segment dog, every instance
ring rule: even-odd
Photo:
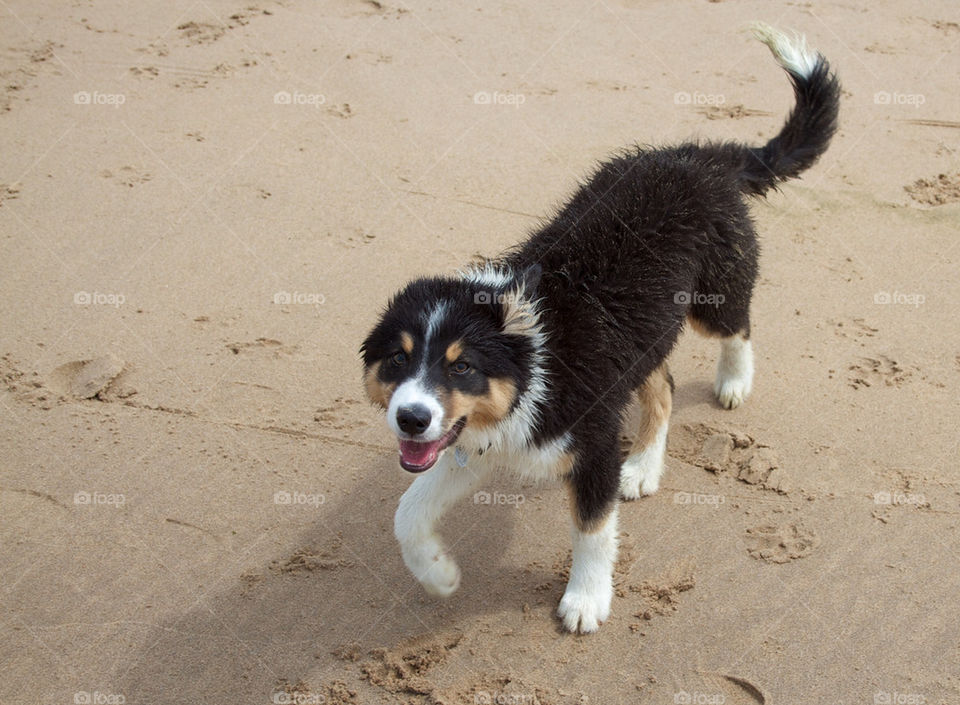
[[[391,301],[361,347],[364,387],[371,402],[385,410],[387,423],[398,438],[400,466],[417,477],[401,497],[393,525],[405,565],[430,595],[447,597],[459,588],[461,571],[435,530],[437,522],[457,501],[478,489],[496,468],[513,468],[523,480],[561,480],[569,490],[573,555],[569,579],[556,614],[568,632],[592,633],[610,616],[619,503],[656,492],[663,472],[673,384],[666,361],[686,322],[699,332],[719,339],[720,351],[714,391],[721,407],[732,409],[741,405],[751,392],[754,370],[749,309],[757,272],[757,240],[746,197],[760,196],[811,167],[825,151],[837,127],[840,85],[824,56],[807,48],[805,38],[757,23],[754,36],[767,45],[792,82],[796,103],[779,134],[759,148],[735,143],[686,143],[668,148],[628,148],[604,163],[556,214],[523,243],[499,257],[450,276],[425,277],[408,283]],[[644,417],[639,430],[623,429],[626,408],[638,399]],[[630,431],[636,440],[625,461],[621,461],[620,431]]]

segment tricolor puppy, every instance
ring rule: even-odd
[[[609,616],[617,541],[617,501],[656,492],[663,469],[673,384],[665,362],[687,320],[697,331],[720,339],[720,357],[714,392],[724,408],[737,408],[751,392],[753,370],[749,310],[757,269],[757,241],[746,201],[807,170],[824,153],[836,128],[840,88],[824,57],[806,47],[804,38],[756,24],[753,34],[768,46],[793,83],[796,104],[780,133],[762,147],[731,143],[688,143],[664,149],[630,148],[601,166],[549,223],[499,259],[455,276],[414,280],[394,298],[362,346],[366,390],[371,400],[386,410],[387,422],[398,438],[401,467],[418,476],[402,496],[394,523],[405,564],[431,595],[448,596],[459,587],[460,570],[436,532],[436,523],[457,501],[477,489],[495,468],[512,467],[525,479],[560,479],[569,489],[572,518],[573,564],[557,614],[568,631],[592,632]],[[645,416],[640,429],[622,429],[624,412],[632,398],[638,398]],[[621,429],[638,439],[624,462],[618,448]]]

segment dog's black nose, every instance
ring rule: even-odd
[[[398,425],[403,432],[412,435],[420,435],[429,427],[432,418],[429,410],[424,405],[415,405],[410,407],[403,407],[398,410],[397,415],[397,421]]]

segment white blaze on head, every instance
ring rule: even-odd
[[[817,52],[808,48],[804,36],[795,32],[790,35],[769,25],[759,22],[754,22],[751,27],[754,37],[767,45],[780,65],[787,70],[806,78],[811,75],[819,60],[819,56]]]
[[[405,381],[396,389],[391,398],[387,411],[387,423],[398,437],[409,438],[410,436],[402,431],[398,425],[397,414],[400,409],[406,407],[422,406],[429,410],[431,415],[431,421],[424,433],[417,436],[416,441],[436,441],[445,434],[444,421],[444,410],[438,399],[426,389],[419,378]]]
[[[422,315],[422,319],[425,323],[424,346],[422,360],[420,366],[419,374],[421,377],[425,375],[429,365],[430,349],[432,340],[437,329],[442,322],[446,315],[448,310],[448,303],[445,301],[439,301],[428,315],[425,311]]]

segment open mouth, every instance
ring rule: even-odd
[[[407,471],[417,473],[425,471],[432,467],[438,459],[440,452],[454,443],[464,427],[466,420],[463,416],[439,439],[433,441],[399,440],[400,464]]]

